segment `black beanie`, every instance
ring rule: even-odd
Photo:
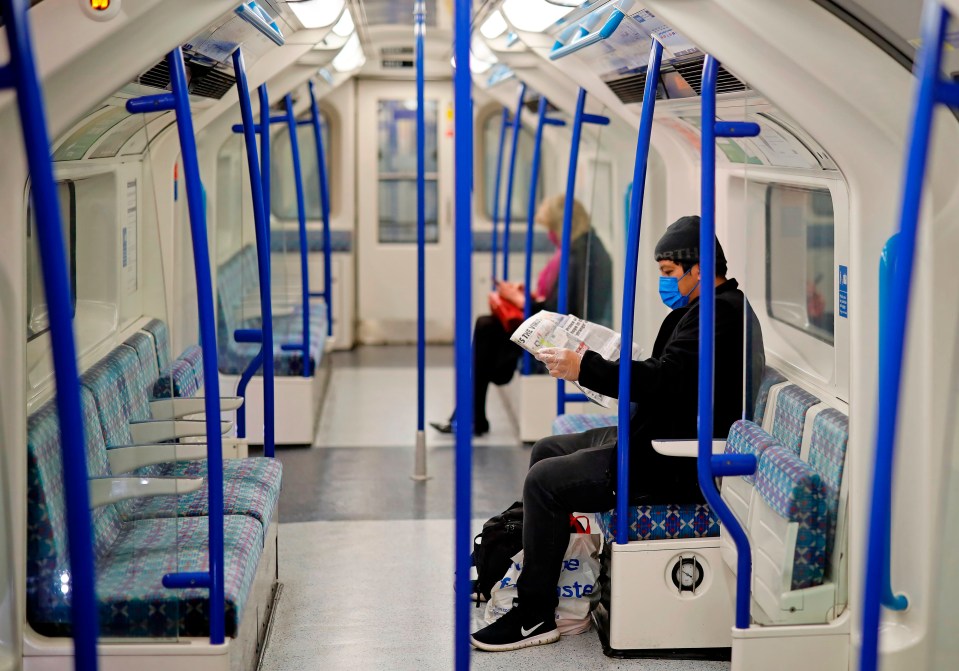
[[[655,261],[668,260],[681,264],[692,265],[699,263],[700,257],[699,249],[700,237],[700,216],[693,215],[682,217],[669,226],[655,248]],[[727,269],[727,263],[720,241],[716,239],[716,264],[715,271],[717,276],[724,276]]]

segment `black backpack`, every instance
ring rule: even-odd
[[[478,602],[488,600],[493,587],[508,571],[513,556],[522,548],[523,506],[522,502],[515,502],[503,512],[489,519],[483,526],[482,532],[474,538],[473,551],[473,564],[476,570],[475,580],[473,584],[473,593]]]

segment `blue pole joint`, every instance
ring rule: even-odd
[[[757,123],[751,122],[727,121],[716,121],[714,127],[714,132],[716,137],[726,137],[730,138],[741,137],[754,137],[759,135],[761,131],[760,127]]]
[[[132,114],[141,114],[164,111],[169,111],[175,109],[175,100],[172,93],[164,93],[160,94],[150,95],[128,99],[125,105],[127,111]]]
[[[210,579],[210,574],[207,572],[181,572],[163,575],[162,584],[166,589],[172,589],[209,588],[211,584]]]
[[[710,462],[710,467],[714,477],[735,476],[751,475],[756,472],[757,466],[757,461],[755,455],[747,454],[725,454],[721,455],[712,455]]]
[[[236,329],[234,332],[234,340],[238,343],[263,343],[263,331],[259,329]]]

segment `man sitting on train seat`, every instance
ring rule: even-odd
[[[649,359],[632,362],[631,391],[630,494],[631,504],[691,503],[704,501],[697,482],[696,459],[660,456],[652,447],[651,439],[691,439],[697,436],[697,413],[700,273],[699,258],[699,216],[685,216],[671,225],[656,246],[655,255],[661,273],[659,291],[663,302],[673,310],[664,319]],[[502,651],[555,642],[560,637],[553,616],[558,601],[556,588],[569,538],[569,514],[573,512],[599,512],[614,509],[617,465],[617,428],[613,427],[545,438],[534,445],[524,486],[523,569],[517,583],[518,605],[497,621],[472,635],[472,645],[483,650]],[[714,437],[725,437],[732,423],[741,418],[744,405],[743,384],[744,320],[748,327],[747,379],[751,390],[758,389],[765,358],[759,324],[751,308],[745,321],[743,311],[748,304],[735,279],[726,279],[727,263],[718,239],[716,245]],[[573,381],[608,396],[618,397],[618,362],[608,361],[590,350],[581,355],[569,350],[549,348],[538,354],[553,377]]]

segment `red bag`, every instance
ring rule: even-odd
[[[505,300],[496,292],[490,292],[488,300],[490,309],[493,316],[496,317],[506,331],[510,334],[518,328],[522,323],[524,319],[524,310],[510,302]]]

